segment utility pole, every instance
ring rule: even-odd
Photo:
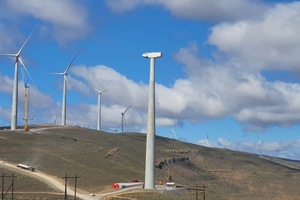
[[[12,200],[14,199],[14,179],[15,177],[13,172],[12,176],[5,176],[4,172],[2,176],[1,175],[2,179],[2,187],[1,200],[5,200],[4,199],[10,189],[12,190],[11,192],[12,196]],[[5,181],[4,179],[6,178],[11,178],[11,183],[6,191],[4,193],[4,187]]]
[[[68,199],[67,190],[67,185],[68,179],[75,179],[75,183],[74,194],[74,200],[76,200],[77,183],[77,179],[81,177],[76,176],[78,175],[76,173],[75,177],[68,177],[66,173],[65,177],[61,177],[65,179],[65,191],[64,200],[67,200]]]
[[[205,200],[206,196],[205,197],[206,190],[206,186],[205,185],[199,186],[196,184],[195,188],[188,188],[188,190],[193,190],[197,193],[195,194],[196,200],[200,200],[198,198],[198,193],[201,192],[203,193],[203,200]]]

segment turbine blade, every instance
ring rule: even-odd
[[[64,74],[64,79],[66,80],[67,86],[70,90],[70,87],[66,74]]]
[[[261,139],[260,139],[257,144],[255,148],[256,148],[260,145],[261,141]]]
[[[0,56],[4,56],[17,57],[17,55],[15,54],[0,54]]]
[[[79,53],[81,49],[79,49],[77,53],[74,57],[70,64],[69,65],[64,72],[64,74],[67,74],[67,72],[73,63],[75,59]]]
[[[101,93],[101,91],[96,88],[97,87],[91,86],[99,93]]]
[[[110,89],[106,89],[101,91],[96,88],[97,87],[91,86],[100,94],[101,94],[109,90]]]
[[[107,89],[100,91],[100,93],[103,93],[109,90],[110,89]]]
[[[124,119],[125,129],[127,132],[127,126],[126,119],[125,115],[123,115]]]
[[[129,106],[123,113],[125,114],[134,104],[133,104]]]
[[[16,55],[17,56],[19,56],[21,53],[26,44],[36,29],[38,25],[36,25],[29,36],[28,37],[20,49]]]
[[[52,74],[64,75],[64,73],[60,72],[61,73],[58,72],[56,73],[49,73]]]
[[[37,87],[31,76],[26,67],[24,63],[21,58],[20,56],[18,59],[26,72],[27,73],[35,88],[37,88]]]

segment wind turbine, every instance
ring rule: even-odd
[[[209,147],[209,139],[208,141],[209,134],[207,132],[207,136],[205,140],[206,146]]]
[[[126,123],[125,117],[125,113],[135,104],[133,104],[129,106],[125,111],[121,113],[121,120],[122,132],[123,134],[123,132],[124,128],[123,130],[124,126],[124,121]]]
[[[118,128],[119,128],[121,124],[119,125],[115,128],[110,128],[113,132],[117,133],[118,132]]]
[[[146,141],[146,146],[145,167],[145,181],[144,188],[147,189],[154,189],[155,187],[155,133],[156,135],[155,130],[156,125],[155,120],[155,66],[155,59],[162,57],[162,52],[147,52],[142,54],[143,57],[146,58],[150,59],[150,70],[149,85],[148,106],[147,132]]]
[[[171,135],[171,138],[177,140],[177,137],[174,129],[173,127],[170,131]]]
[[[174,129],[175,125],[176,122],[175,121],[173,126],[171,130],[170,128],[171,138],[172,139],[178,140],[177,139],[177,137]]]
[[[208,136],[209,136],[207,132],[207,136],[206,139],[201,140],[199,141],[200,145],[204,146],[209,147],[209,143]]]
[[[79,54],[80,50],[78,50],[77,54],[76,54],[71,62],[67,67],[64,72],[58,73],[52,73],[54,74],[63,75],[64,80],[63,85],[63,91],[62,108],[62,112],[61,125],[64,126],[66,125],[66,86],[68,82],[67,81],[67,77],[68,73],[67,73],[72,64],[77,56]]]
[[[223,146],[223,148],[228,149],[228,147],[232,144],[230,142],[231,138],[229,139],[224,139]]]
[[[261,153],[262,147],[262,143],[261,145],[262,140],[260,139],[257,144],[255,148],[257,148],[259,146],[260,147],[259,150],[259,157],[263,156],[262,155]]]
[[[28,72],[25,66],[23,60],[22,62],[21,54],[25,46],[32,35],[36,28],[37,27],[35,27],[24,43],[16,54],[0,54],[0,56],[5,56],[14,57],[15,59],[15,63],[14,78],[13,95],[12,102],[12,106],[11,125],[11,130],[16,130],[17,128],[17,124],[18,106],[18,67],[19,61],[21,64],[27,72]]]
[[[108,92],[108,89],[101,91],[94,87],[94,88],[98,93],[98,111],[97,126],[97,130],[99,130],[100,132],[101,128],[101,97],[102,93],[106,92],[107,90]]]

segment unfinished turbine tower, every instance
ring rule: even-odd
[[[24,125],[24,129],[25,131],[29,131],[28,120],[29,120],[28,115],[29,117],[29,89],[28,82],[27,80],[24,84],[25,88],[24,89],[24,123],[25,121]]]
[[[102,93],[106,92],[107,90],[108,92],[108,89],[101,91],[94,87],[94,88],[98,93],[98,97],[97,108],[98,112],[97,121],[97,130],[99,130],[100,132],[101,128],[101,97]]]
[[[25,46],[36,28],[36,26],[24,43],[16,54],[0,54],[0,56],[5,56],[14,57],[15,59],[14,79],[13,94],[12,101],[12,105],[11,124],[11,130],[15,130],[17,129],[17,125],[18,107],[18,67],[19,61],[21,64],[27,72],[27,70],[22,60],[21,55],[21,54]]]
[[[52,73],[55,74],[63,75],[64,80],[63,85],[63,91],[62,108],[62,112],[61,125],[64,126],[66,125],[66,95],[67,79],[68,73],[67,73],[69,69],[73,63],[78,54],[79,54],[80,50],[78,50],[77,54],[76,54],[71,62],[67,67],[64,72],[58,73]]]
[[[144,188],[147,189],[155,189],[155,59],[158,58],[162,57],[162,53],[160,52],[154,52],[148,53],[148,52],[141,55],[145,58],[149,58],[150,60],[150,70],[149,91],[148,110],[147,131],[146,151],[145,170],[145,183]]]
[[[135,104],[133,104],[129,106],[125,111],[121,113],[121,128],[123,134],[124,126],[124,121],[126,123],[125,117],[125,113]]]

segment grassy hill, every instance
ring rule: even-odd
[[[54,127],[50,128],[42,128],[36,131],[25,132],[21,131],[0,131],[0,160],[15,163],[28,164],[43,172],[59,177],[63,177],[67,174],[72,177],[76,174],[80,177],[78,181],[78,187],[86,191],[96,193],[111,187],[112,183],[136,180],[144,181],[146,135],[139,133],[112,134],[78,127]],[[161,182],[173,181],[188,188],[192,188],[197,184],[207,186],[206,199],[298,199],[300,195],[299,185],[300,175],[299,166],[287,161],[278,159],[262,158],[246,153],[222,149],[208,148],[167,138],[156,137],[156,182]],[[36,181],[18,174],[16,191],[24,192],[31,191],[50,193],[55,191],[46,185],[40,184]],[[170,194],[153,194],[146,196],[150,192],[140,193],[119,195],[119,199],[133,198],[138,199],[194,199],[194,191],[186,191],[175,197]],[[1,174],[8,172],[0,168]]]

